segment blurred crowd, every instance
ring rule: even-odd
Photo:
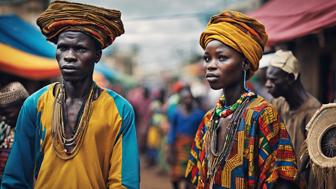
[[[141,153],[145,158],[145,164],[146,168],[152,168],[157,167],[160,174],[170,175],[174,184],[177,185],[180,179],[184,177],[185,168],[193,139],[199,124],[209,104],[208,100],[202,96],[195,97],[192,92],[190,84],[182,81],[176,81],[171,85],[164,88],[154,89],[147,87],[138,87],[133,89],[128,92],[127,97],[135,110],[138,144]]]
[[[318,97],[305,87],[310,79],[303,79],[303,66],[310,65],[299,61],[299,53],[280,46],[274,47],[266,46],[268,37],[264,26],[256,20],[234,11],[224,12],[211,18],[206,29],[200,36],[200,44],[204,51],[203,61],[198,55],[196,61],[189,64],[201,69],[187,80],[187,74],[180,70],[173,76],[162,77],[155,81],[125,85],[121,84],[122,77],[110,84],[103,75],[93,75],[93,71],[102,56],[102,50],[111,44],[116,37],[124,33],[119,11],[112,10],[118,20],[98,19],[107,10],[89,6],[94,16],[85,16],[68,22],[57,18],[70,17],[52,6],[38,22],[44,33],[52,21],[57,21],[59,26],[75,24],[73,28],[60,30],[61,34],[45,33],[49,40],[57,42],[57,58],[63,79],[61,83],[54,84],[55,88],[48,88],[50,97],[39,92],[32,94],[47,83],[37,82],[33,89],[30,83],[21,82],[16,76],[2,75],[0,82],[0,183],[13,184],[16,177],[26,181],[20,165],[31,164],[29,170],[36,175],[31,176],[29,184],[34,187],[40,173],[45,174],[39,185],[52,184],[49,173],[68,179],[73,179],[67,171],[77,168],[64,166],[67,158],[73,158],[82,144],[87,128],[96,128],[89,134],[106,146],[94,143],[92,149],[102,149],[101,157],[95,158],[90,163],[99,166],[87,171],[87,175],[74,174],[77,179],[73,186],[82,182],[85,177],[89,184],[91,172],[94,178],[105,164],[107,177],[102,183],[115,188],[120,180],[119,186],[126,186],[130,180],[134,179],[129,188],[137,188],[140,180],[138,150],[142,165],[147,170],[155,170],[158,175],[168,178],[173,189],[216,188],[304,188],[311,189],[320,188],[335,189],[336,167],[336,120],[335,116],[336,109],[335,84],[335,74],[328,70],[332,65],[321,67],[321,78],[328,78],[329,84],[322,84],[319,88],[329,88]],[[40,145],[49,149],[53,149],[62,161],[45,160],[56,164],[43,164],[48,171],[39,171],[42,160],[36,149]],[[35,137],[30,137],[30,129],[36,129],[42,116],[53,130],[44,127]],[[113,112],[109,121],[103,120],[102,112]],[[37,159],[36,164],[24,158],[26,152]],[[86,42],[81,46],[75,46],[73,39]],[[105,135],[105,127],[114,129],[111,135]],[[32,147],[28,153],[21,145],[26,143]],[[326,41],[319,33],[320,49]],[[80,157],[90,157],[92,151],[85,151]],[[81,11],[78,7],[87,5],[75,3],[74,10]],[[86,163],[79,158],[80,167],[86,168]],[[78,60],[79,68],[68,66]],[[98,21],[107,24],[103,27],[96,27]],[[89,122],[91,116],[102,123]],[[51,110],[41,108],[40,100]],[[67,167],[58,173],[54,167]],[[36,113],[24,109],[32,106]],[[88,57],[77,54],[91,52]],[[97,98],[104,93],[107,99]],[[66,1],[55,1],[54,3],[71,3]],[[57,141],[64,145],[57,149]],[[54,154],[52,150],[43,150],[47,153]],[[48,16],[49,12],[55,13],[54,17]],[[323,69],[329,73],[324,77]],[[95,107],[97,114],[91,114]],[[88,149],[92,146],[85,146],[81,149]],[[116,136],[116,140],[106,136]],[[110,16],[111,12],[106,12],[106,16]],[[102,66],[100,70],[109,70]],[[63,180],[56,186],[63,185]],[[81,80],[83,74],[85,80]]]
[[[216,103],[211,99],[218,99],[222,94],[221,90],[215,91],[208,89],[205,83],[201,90],[207,90],[200,95],[195,95],[195,86],[183,80],[175,80],[170,84],[162,87],[142,85],[129,90],[124,95],[132,105],[135,112],[137,136],[139,151],[144,161],[144,165],[146,169],[155,169],[159,175],[169,176],[173,188],[179,188],[183,184],[187,188],[193,188],[193,186],[185,180],[185,172],[192,144],[197,130],[205,114]],[[286,124],[287,130],[292,140],[298,162],[298,167],[301,172],[302,177],[311,177],[307,171],[308,167],[311,166],[307,160],[300,160],[307,152],[305,141],[308,131],[304,129],[314,114],[321,106],[320,102],[306,91],[303,87],[300,80],[300,74],[299,63],[290,51],[279,51],[276,53],[265,54],[260,61],[260,68],[247,83],[248,88],[272,103],[280,114]],[[0,91],[0,107],[1,123],[0,128],[1,133],[0,140],[1,144],[0,157],[0,171],[3,171],[11,147],[13,143],[15,123],[21,105],[28,94],[24,87],[19,82],[14,82],[3,87]],[[284,59],[286,63],[276,64]]]

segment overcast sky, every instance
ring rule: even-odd
[[[117,9],[122,12],[122,18],[125,29],[125,34],[118,38],[115,43],[122,48],[126,48],[132,45],[136,45],[140,48],[138,59],[138,63],[143,68],[147,70],[160,69],[170,69],[180,64],[182,60],[194,53],[201,53],[201,49],[198,44],[198,39],[201,32],[204,28],[209,15],[220,11],[224,9],[230,0],[213,0],[209,1],[205,0],[120,0],[75,0],[75,2],[79,2]],[[245,0],[235,0],[236,2]]]

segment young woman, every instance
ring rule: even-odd
[[[186,176],[198,189],[219,188],[257,188],[290,187],[296,175],[297,171],[294,152],[287,132],[277,113],[269,103],[246,88],[245,82],[258,68],[259,61],[262,55],[264,46],[267,41],[267,35],[264,26],[257,21],[241,13],[232,11],[226,11],[211,18],[207,27],[200,37],[200,44],[204,50],[204,62],[205,76],[212,89],[223,90],[223,95],[213,109],[205,115],[199,127],[195,137],[187,167]]]

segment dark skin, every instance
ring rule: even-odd
[[[249,65],[245,64],[247,66],[241,66],[244,59],[241,54],[236,51],[230,47],[216,40],[213,40],[207,44],[204,54],[204,61],[203,65],[205,72],[205,76],[209,84],[212,89],[217,90],[222,89],[227,101],[228,105],[234,104],[244,91],[243,80],[243,73],[244,69],[249,69]]]
[[[187,116],[192,112],[194,107],[195,107],[194,98],[191,93],[190,88],[184,88],[179,92],[180,98],[180,105],[179,105],[183,114],[186,116]],[[176,152],[174,151],[174,147],[171,145],[169,145],[168,148],[167,160],[169,164],[174,165],[176,162]],[[190,183],[185,182],[182,178],[181,181],[177,181],[173,182],[172,181],[173,187],[174,189],[179,188],[179,185],[182,180],[185,184],[185,188],[187,189],[191,189],[194,188],[192,184]]]
[[[279,68],[271,66],[267,69],[266,77],[267,81],[266,80],[265,86],[268,90],[268,91],[272,96],[276,98],[282,96],[285,98],[289,105],[290,110],[295,110],[301,106],[309,97],[308,93],[304,88],[299,78],[296,81],[293,74],[290,74],[284,71]]]
[[[286,72],[277,67],[269,66],[266,73],[266,77],[267,81],[266,80],[265,86],[268,90],[271,95],[276,98],[282,96],[284,97],[288,104],[291,111],[298,109],[309,97],[308,92],[304,88],[301,82],[299,77],[295,80],[294,75]],[[306,156],[305,159],[302,160],[301,167],[299,167],[299,172],[302,172],[309,160]],[[273,188],[285,188],[282,182]],[[303,130],[304,135],[308,134]],[[287,187],[290,188],[295,188],[293,187]],[[294,185],[293,183],[290,184]]]
[[[186,116],[187,116],[192,112],[194,105],[194,99],[192,95],[190,90],[188,89],[183,89],[179,92],[180,98],[180,105],[179,105],[183,114]],[[176,155],[174,151],[174,147],[171,145],[169,145],[168,148],[169,153],[167,155],[167,161],[172,165],[175,163],[176,159]]]
[[[222,89],[226,99],[227,105],[231,105],[235,103],[245,91],[243,83],[243,71],[249,69],[249,66],[243,63],[244,59],[242,55],[235,50],[228,46],[218,41],[215,40],[208,43],[205,49],[204,56],[204,61],[203,65],[205,70],[205,74],[206,78],[209,83],[211,88],[217,90]],[[220,129],[218,135],[217,139],[218,143],[217,150],[222,149],[224,142],[225,129]],[[229,118],[225,118],[220,120],[222,125],[220,126],[227,125]]]
[[[227,105],[231,105],[236,102],[245,91],[244,88],[244,83],[243,74],[244,70],[248,71],[250,68],[250,66],[242,55],[230,47],[216,40],[213,40],[207,44],[204,54],[204,64],[205,74],[206,78],[209,83],[211,88],[217,90],[222,89],[226,99]],[[274,188],[290,188],[295,184],[286,180],[279,179]],[[217,150],[222,149],[224,141],[224,129],[220,129],[218,134],[217,141]],[[221,119],[220,126],[222,127],[228,124],[229,118],[227,119]]]
[[[256,89],[260,96],[261,96],[267,100],[267,101],[271,101],[273,97],[268,93],[266,88],[265,85],[267,79],[266,78],[267,67],[262,67],[264,68],[260,68],[254,73],[253,77],[255,78],[255,83],[252,83],[255,85]]]
[[[93,82],[92,77],[95,63],[96,63],[100,60],[102,51],[95,40],[91,37],[82,32],[72,31],[65,31],[60,34],[58,38],[57,45],[56,58],[60,68],[62,74],[64,87],[65,87],[66,98],[65,103],[66,114],[65,133],[67,138],[71,137],[76,126],[77,117],[79,116],[80,109],[83,103],[85,103],[85,98],[89,92],[91,86]]]
[[[183,111],[186,115],[190,114],[194,106],[194,99],[192,95],[190,90],[188,89],[182,89],[182,91],[180,93],[181,100],[181,104]]]

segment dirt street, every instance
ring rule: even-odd
[[[171,189],[171,185],[169,180],[169,176],[167,174],[165,175],[160,174],[158,169],[154,167],[148,168],[146,168],[146,164],[142,161],[141,162],[141,181],[140,188],[143,189]]]

